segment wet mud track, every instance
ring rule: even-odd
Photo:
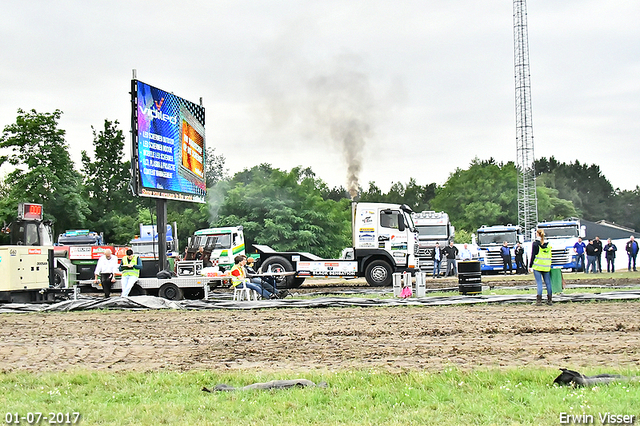
[[[639,368],[640,361],[640,301],[625,302],[579,303],[557,303],[553,306],[536,307],[526,304],[424,307],[294,309],[238,311],[97,311],[0,315],[0,371],[125,370],[147,371],[205,369],[255,369],[273,371],[307,371],[311,369],[330,370],[373,367],[397,371],[408,369],[438,370],[449,365],[461,368],[530,366],[579,368],[599,366]]]

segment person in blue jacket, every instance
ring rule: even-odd
[[[640,247],[635,240],[634,236],[630,236],[630,240],[626,243],[626,251],[628,255],[629,259],[628,266],[628,271],[631,271],[632,264],[633,262],[633,271],[637,271],[636,268],[636,258],[638,254]]]
[[[585,266],[585,252],[586,246],[581,237],[578,237],[578,241],[574,245],[574,249],[576,253],[576,272],[582,271]]]
[[[511,250],[509,246],[507,241],[504,241],[503,245],[500,249],[500,253],[503,263],[503,269],[505,276],[507,273],[507,268],[508,270],[511,275],[513,271],[512,269]]]

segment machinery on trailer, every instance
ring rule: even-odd
[[[260,260],[260,270],[264,272],[296,272],[282,279],[278,286],[282,288],[294,288],[300,286],[307,277],[339,277],[346,278],[365,277],[370,286],[386,286],[391,284],[393,272],[415,271],[417,264],[418,236],[414,226],[411,209],[405,205],[378,203],[352,203],[352,234],[353,246],[345,249],[341,259],[323,259],[313,254],[305,252],[279,252],[266,245],[253,244],[253,247]],[[233,265],[233,258],[239,254],[245,254],[245,243],[242,226],[237,227],[213,228],[197,231],[191,238],[188,251],[188,260],[199,247],[204,247],[205,259],[224,268]]]
[[[2,231],[10,235],[11,246],[0,246],[0,274],[3,278],[0,282],[0,302],[26,302],[49,301],[53,300],[58,296],[69,292],[75,278],[75,267],[68,259],[55,257],[54,252],[51,221],[44,219],[42,205],[31,203],[19,203],[17,218]]]

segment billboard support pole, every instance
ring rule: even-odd
[[[166,199],[156,198],[157,218],[158,244],[158,270],[161,271],[167,269],[167,255],[166,251],[167,229],[167,203]]]

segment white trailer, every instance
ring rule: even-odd
[[[186,297],[194,299],[207,298],[211,289],[222,285],[230,283],[231,277],[220,274],[213,274],[210,277],[202,267],[202,261],[184,261],[182,262],[177,262],[177,267],[178,275],[166,278],[139,278],[136,282],[130,294],[131,296],[151,294],[170,300],[180,300]],[[92,287],[98,291],[102,291],[102,287],[99,281],[93,280],[84,280],[79,282],[79,285]],[[111,288],[113,290],[122,290],[121,280],[117,277],[116,281]],[[206,275],[202,275],[204,270]]]

